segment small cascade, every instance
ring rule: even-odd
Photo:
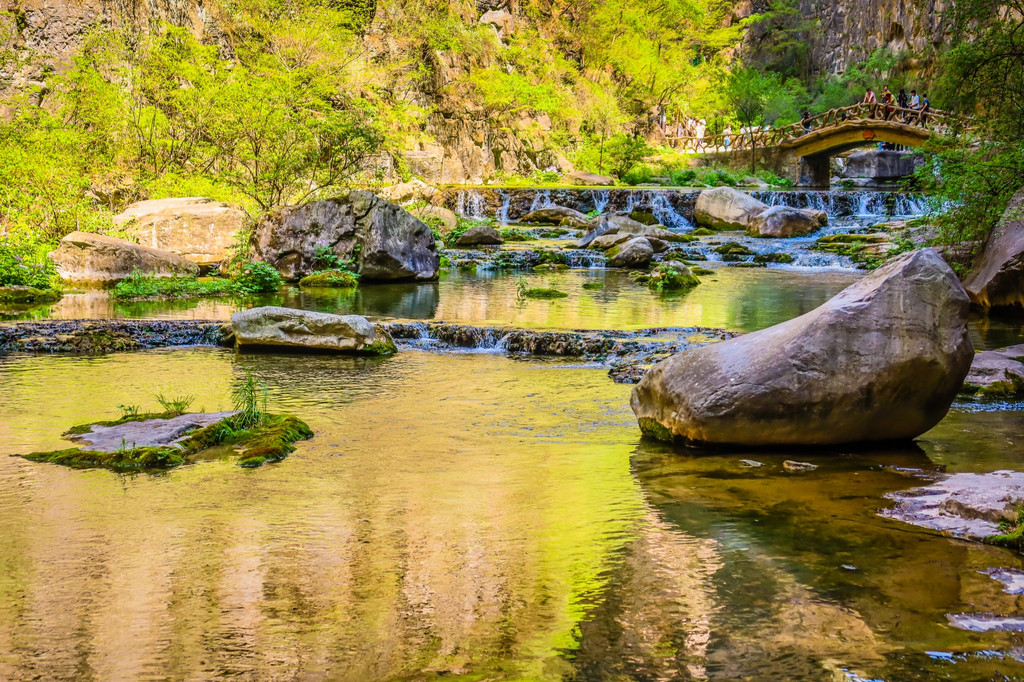
[[[609,190],[590,190],[590,192],[595,209],[599,214],[604,212],[610,200],[610,194]]]
[[[605,266],[606,258],[602,252],[591,250],[578,249],[580,250],[567,250],[563,252],[567,256],[569,267],[572,268],[588,269],[595,268],[602,268]]]
[[[488,219],[486,203],[484,196],[476,190],[460,190],[457,195],[456,204],[456,213],[462,216],[470,219],[481,220]]]
[[[532,203],[531,203],[529,211],[533,211],[553,205],[551,199],[551,194],[550,190],[541,190],[535,193]]]
[[[673,229],[692,229],[694,224],[678,211],[671,201],[671,195],[663,191],[645,191],[644,203],[650,207],[650,211],[661,224]]]
[[[788,206],[796,208],[806,208],[824,211],[830,217],[864,217],[885,218],[918,215],[928,212],[928,199],[924,196],[897,192],[873,191],[845,191],[841,190],[821,191],[811,191],[791,190],[785,191],[759,190],[751,192],[752,196],[770,206]]]
[[[507,192],[501,191],[502,204],[497,217],[499,223],[506,225],[509,223],[509,209],[511,201],[510,195]]]

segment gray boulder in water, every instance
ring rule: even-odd
[[[435,280],[439,273],[439,259],[432,233],[427,225],[400,207],[367,191],[357,190],[332,199],[272,210],[262,218],[254,233],[252,243],[256,257],[274,266],[287,280],[296,280],[328,265],[317,255],[324,253],[354,261],[363,281]]]
[[[371,323],[363,317],[356,315],[338,315],[271,306],[250,309],[233,314],[231,323],[236,342],[240,348],[256,348],[279,347],[345,353],[380,355],[389,355],[395,352],[394,342],[389,333],[382,327]]]
[[[822,211],[810,209],[802,209],[783,206],[774,206],[765,210],[753,218],[747,228],[747,233],[752,236],[767,237],[790,237],[807,235],[818,230],[827,223],[827,215]]]
[[[471,228],[461,235],[456,242],[458,246],[497,245],[504,243],[504,240],[498,232],[492,227],[488,225],[479,225]]]
[[[630,268],[645,268],[649,266],[654,254],[654,249],[648,239],[643,237],[639,237],[630,240],[609,250],[606,254],[608,258],[607,265],[611,267]]]
[[[519,220],[524,223],[530,223],[554,225],[563,225],[576,228],[584,228],[589,226],[590,218],[585,214],[574,209],[560,206],[552,206],[531,211]]]
[[[963,282],[973,304],[983,308],[1024,308],[1024,190],[1020,190],[1011,200],[1000,221],[989,237],[979,257]]]
[[[967,330],[968,299],[955,274],[933,250],[921,250],[901,257],[843,291],[817,309],[779,325],[736,338],[678,354],[654,366],[633,391],[631,405],[643,432],[653,438],[687,443],[756,446],[836,444],[913,438],[930,429],[945,416],[971,365],[973,350]]]

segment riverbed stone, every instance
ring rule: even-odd
[[[615,233],[609,233],[596,238],[590,242],[588,248],[599,250],[606,250],[634,238],[635,235]]]
[[[880,515],[914,525],[935,530],[958,537],[981,541],[1001,533],[1000,522],[1016,525],[1022,522],[1018,510],[1024,499],[1024,473],[1006,470],[987,473],[960,473],[946,476],[928,486],[890,493],[885,496],[896,503],[895,507],[879,511]]]
[[[643,237],[639,237],[614,247],[607,252],[609,267],[630,268],[645,268],[649,266],[654,254],[654,249],[648,240]]]
[[[356,315],[338,315],[272,306],[254,308],[236,313],[232,317],[232,326],[237,344],[241,348],[277,347],[360,354],[386,355],[394,352],[395,346],[390,334],[381,326],[370,323],[366,318]]]
[[[469,229],[459,237],[456,243],[459,246],[498,245],[503,244],[504,240],[498,232],[492,227],[488,225],[478,225]]]
[[[87,449],[102,452],[116,452],[124,446],[131,447],[150,447],[170,445],[180,442],[192,432],[218,422],[237,413],[232,411],[211,413],[190,413],[168,418],[155,418],[129,422],[108,426],[97,424],[92,425],[90,431],[83,433],[72,433],[66,436],[71,440],[85,444]]]
[[[198,264],[218,263],[228,258],[237,236],[247,226],[248,218],[243,211],[224,203],[201,197],[171,198],[138,202],[130,205],[120,214],[114,218],[113,222],[133,234],[140,244],[156,249],[172,252]]]
[[[589,230],[577,243],[578,248],[586,248],[594,239],[607,234],[617,233],[635,235],[645,235],[645,230],[649,227],[624,215],[608,214],[602,214],[589,222]]]
[[[577,210],[561,206],[551,206],[530,211],[520,219],[521,222],[554,225],[564,225],[576,228],[586,228],[590,226],[591,219],[585,214]]]
[[[439,258],[431,230],[426,224],[400,207],[367,191],[355,190],[334,198],[302,205],[274,209],[264,216],[255,230],[251,244],[257,258],[272,265],[288,280],[295,281],[323,267],[316,255],[321,248],[339,258],[354,261],[362,282],[385,281],[428,281],[436,279],[439,273]]]
[[[900,257],[851,286],[815,310],[787,322],[737,338],[679,354],[654,366],[633,391],[631,404],[642,431],[650,437],[683,443],[752,446],[817,445],[908,439],[922,434],[942,419],[961,386],[974,355],[967,329],[968,299],[953,271],[933,250],[920,250]]]
[[[964,280],[964,286],[973,304],[983,308],[1011,308],[1024,306],[1024,189],[1021,189],[1010,201],[999,222],[986,242],[979,256]]]
[[[827,215],[822,211],[810,209],[802,209],[785,206],[773,206],[765,210],[753,218],[746,231],[749,235],[761,237],[788,237],[803,236],[816,231],[827,223]]]
[[[969,372],[964,382],[963,392],[984,397],[1017,397],[1024,394],[1024,343],[1006,348],[980,352],[975,355]]]
[[[729,187],[719,187],[701,191],[697,199],[694,214],[695,222],[699,225],[718,230],[746,230],[751,224],[754,218],[767,209],[767,205],[748,194]]]
[[[153,277],[197,276],[199,272],[199,266],[177,254],[136,244],[104,235],[81,232],[73,232],[63,238],[56,249],[48,254],[61,278],[68,283],[89,286],[102,286],[111,285],[126,278],[136,270]]]

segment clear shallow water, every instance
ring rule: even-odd
[[[71,424],[116,416],[119,402],[155,407],[154,393],[193,393],[207,410],[227,407],[231,387],[251,365],[270,387],[271,407],[300,413],[318,434],[284,462],[249,471],[215,458],[159,475],[120,476],[0,458],[0,679],[406,679],[842,679],[845,673],[891,680],[988,677],[995,671],[1024,674],[1014,657],[1020,634],[969,633],[947,626],[946,613],[1020,614],[1020,601],[979,571],[993,567],[1021,568],[1021,559],[1003,550],[945,539],[875,516],[885,492],[921,484],[902,470],[985,470],[1016,465],[1024,447],[1010,441],[1021,425],[1021,413],[956,411],[915,448],[883,453],[735,453],[693,457],[641,441],[628,405],[629,386],[614,384],[599,370],[480,354],[448,355],[410,351],[386,360],[306,356],[240,356],[222,349],[174,349],[93,357],[9,356],[0,358],[0,442],[7,453],[61,446],[58,434]],[[781,471],[786,457],[816,462],[820,470],[799,476]],[[742,468],[745,456],[763,462],[759,469]]]

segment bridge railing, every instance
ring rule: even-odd
[[[684,152],[701,153],[744,150],[776,146],[793,141],[814,131],[852,123],[864,123],[897,124],[921,128],[942,134],[950,134],[964,127],[971,120],[951,113],[933,109],[926,111],[876,103],[861,103],[839,108],[782,127],[760,127],[752,130],[741,129],[730,134],[721,133],[701,136],[670,136],[666,138],[670,146]]]

